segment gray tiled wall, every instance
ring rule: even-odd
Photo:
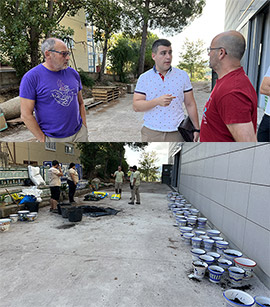
[[[225,238],[230,241],[234,247],[242,251],[244,255],[253,259],[258,263],[257,275],[270,287],[270,143],[202,143],[196,146],[187,143],[183,145],[181,153],[181,162],[179,176],[179,191],[184,194],[186,198],[208,218],[211,224],[220,230]]]

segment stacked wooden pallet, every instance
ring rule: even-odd
[[[115,86],[95,86],[97,87],[93,87],[92,92],[93,97],[95,98],[95,101],[109,102],[111,101],[119,98],[119,88]]]

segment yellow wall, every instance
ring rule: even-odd
[[[76,163],[80,163],[79,157],[80,153],[79,149],[76,148],[76,144],[72,143],[56,143],[56,151],[50,150],[45,148],[45,143],[18,142],[14,143],[1,143],[1,150],[4,152],[8,152],[15,160],[16,164],[22,165],[24,161],[28,162],[28,160],[37,163],[38,166],[43,165],[43,161],[48,161],[57,160],[61,163],[68,163],[72,162]],[[74,149],[74,154],[65,153],[65,145],[73,145]],[[9,158],[9,164],[13,164],[12,158]]]
[[[80,68],[84,70],[84,71],[88,71],[88,59],[87,44],[86,46],[87,40],[87,32],[85,24],[86,22],[85,13],[83,9],[80,9],[76,15],[74,17],[66,16],[63,19],[60,23],[61,25],[66,27],[67,28],[69,27],[74,30],[74,34],[72,38],[75,42],[72,50],[74,54],[75,62],[78,70]],[[71,54],[70,65],[71,67],[75,68],[73,60]]]

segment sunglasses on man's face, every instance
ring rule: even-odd
[[[48,51],[53,52],[60,54],[64,57],[70,56],[71,53],[68,51],[63,51],[59,52],[61,51],[52,50],[48,50]]]

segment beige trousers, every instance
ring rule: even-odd
[[[143,126],[141,130],[141,135],[143,143],[144,142],[184,142],[184,140],[182,136],[179,131],[167,132],[163,132],[150,129],[144,126]]]
[[[75,134],[71,136],[63,138],[55,138],[47,136],[46,135],[45,142],[88,142],[88,131],[86,127],[82,124],[82,126],[80,130]]]
[[[131,190],[132,196],[131,202],[134,202],[135,200],[135,196],[136,198],[136,202],[140,202],[139,186],[135,186],[137,185],[133,186],[133,189]]]

